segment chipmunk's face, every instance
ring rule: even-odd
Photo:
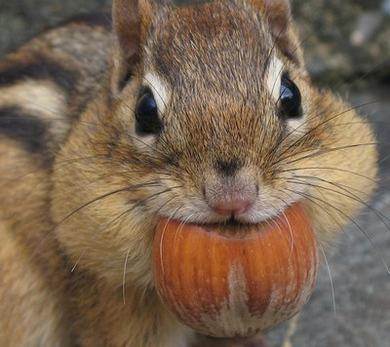
[[[92,106],[71,136],[60,157],[65,160],[76,156],[90,158],[71,167],[57,165],[56,197],[54,201],[56,219],[60,221],[67,217],[58,232],[69,253],[80,264],[114,277],[118,283],[122,283],[124,262],[135,283],[150,284],[150,256],[155,224],[161,216],[180,220],[185,223],[259,223],[282,213],[288,205],[300,200],[317,216],[321,227],[332,229],[347,218],[326,208],[340,200],[340,195],[320,188],[313,178],[339,185],[349,184],[346,175],[328,168],[336,167],[340,170],[360,170],[361,174],[372,177],[375,171],[360,163],[361,148],[354,147],[336,123],[351,123],[355,116],[328,94],[321,94],[312,87],[306,77],[300,56],[300,49],[290,25],[289,12],[284,26],[279,23],[284,16],[267,16],[246,1],[232,0],[174,9],[161,9],[151,18],[139,41],[141,49],[135,55],[135,68],[128,69],[126,54],[115,58],[113,82],[117,87],[110,101]],[[354,124],[355,129],[366,142],[373,136],[367,126]],[[336,205],[348,214],[359,205],[356,201],[344,199],[343,204]],[[119,40],[126,48],[126,19],[122,24],[119,17]],[[373,188],[366,180],[353,176],[357,186],[365,186],[368,194]],[[349,148],[347,156],[343,151],[338,155],[328,149],[344,145]],[[369,161],[374,168],[375,155],[371,153]],[[338,115],[345,112],[344,122]],[[73,230],[79,230],[76,238]],[[285,1],[269,2],[279,4]]]
[[[137,73],[139,79],[131,81],[118,95],[119,105],[117,115],[121,120],[122,132],[130,133],[129,144],[132,148],[132,156],[146,160],[151,168],[139,166],[146,172],[151,171],[150,179],[160,183],[146,188],[152,198],[144,203],[158,214],[188,222],[202,223],[235,221],[245,223],[258,223],[279,213],[296,200],[300,200],[301,187],[287,181],[281,171],[290,167],[290,163],[300,155],[320,149],[321,145],[315,133],[301,139],[302,134],[312,125],[308,116],[311,112],[308,100],[311,96],[299,68],[287,60],[275,45],[267,19],[251,7],[226,2],[206,5],[198,8],[183,8],[161,14],[154,21],[153,29],[145,44],[143,65]]]

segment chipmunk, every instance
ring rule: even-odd
[[[113,0],[112,22],[107,15],[78,18],[45,32],[0,61],[0,333],[0,346],[80,346],[183,347],[213,345],[176,320],[160,301],[154,287],[151,266],[151,252],[155,226],[160,217],[174,218],[186,223],[225,223],[232,219],[239,223],[260,223],[281,213],[292,203],[302,200],[313,223],[318,239],[325,245],[333,240],[370,197],[376,186],[377,156],[373,131],[352,108],[330,92],[318,90],[312,83],[304,64],[302,50],[288,0],[221,0],[178,7],[168,1],[144,0]]]

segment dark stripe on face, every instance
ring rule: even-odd
[[[21,143],[25,148],[27,150],[33,153],[41,153],[47,151],[47,135],[48,133],[47,124],[38,118],[24,112],[16,107],[8,107],[4,108],[0,108],[0,137],[4,136]]]
[[[97,12],[95,13],[83,14],[75,16],[64,22],[59,26],[64,25],[75,23],[78,23],[87,25],[92,26],[98,26],[103,27],[107,29],[111,29],[112,27],[112,23],[111,14],[108,12]]]
[[[217,160],[216,164],[215,165],[217,172],[225,176],[235,176],[242,166],[242,165],[239,160],[235,159],[227,161],[221,160]]]
[[[77,84],[78,74],[76,71],[68,69],[44,56],[36,56],[32,62],[25,63],[23,62],[17,62],[12,66],[3,71],[0,71],[0,87],[8,86],[26,79],[45,80],[51,80],[64,89],[69,95],[74,89],[76,82]]]

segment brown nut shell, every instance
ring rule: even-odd
[[[309,299],[315,284],[318,266],[318,252],[316,239],[309,220],[300,204],[295,204],[273,221],[236,230],[229,228],[183,224],[177,221],[161,220],[157,227],[153,252],[153,263],[156,288],[162,300],[175,315],[185,324],[202,334],[218,337],[251,336],[258,332],[263,331],[295,315]]]

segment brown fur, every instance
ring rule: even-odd
[[[92,346],[187,347],[193,342],[194,334],[175,320],[159,301],[154,289],[150,258],[155,225],[160,215],[199,222],[217,219],[197,207],[205,205],[201,187],[219,181],[214,164],[219,160],[241,162],[240,179],[255,181],[264,197],[259,206],[269,206],[270,214],[282,211],[293,200],[303,200],[312,218],[319,239],[329,242],[364,204],[372,193],[377,169],[375,141],[369,126],[348,106],[328,92],[319,92],[308,79],[297,37],[291,21],[288,2],[231,0],[177,8],[144,0],[115,0],[114,5],[114,36],[104,26],[74,22],[49,31],[0,62],[0,76],[8,76],[9,83],[0,84],[0,106],[12,115],[0,134],[1,173],[0,230],[0,312],[8,312],[0,318],[0,346]],[[277,109],[265,82],[266,67],[272,57],[279,57],[302,93],[306,135],[293,130],[289,135],[277,115]],[[163,114],[164,130],[159,138],[140,138],[134,131],[134,109],[144,75],[151,71],[168,87],[169,101]],[[17,116],[24,124],[36,119],[46,149],[32,151],[28,136],[21,137],[11,125]],[[31,108],[31,98],[21,97],[35,83],[48,103],[37,102],[36,108]],[[35,62],[52,68],[45,71],[27,69]],[[8,71],[24,71],[20,77]]]

